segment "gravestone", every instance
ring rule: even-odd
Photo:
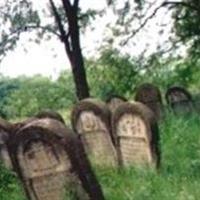
[[[113,95],[111,96],[106,100],[106,104],[107,104],[111,112],[113,113],[116,108],[122,103],[127,101],[125,98],[117,95]]]
[[[53,119],[58,120],[63,123],[65,124],[63,117],[58,113],[52,110],[46,109],[48,110],[43,110],[36,114],[35,117],[39,119],[45,118],[49,118]]]
[[[155,117],[152,111],[148,107],[141,103],[135,102],[131,103],[127,102],[120,105],[118,109],[116,109],[112,117],[112,127],[116,142],[116,146],[118,154],[119,164],[122,166],[148,165],[154,165],[159,168],[160,159],[159,146],[159,141],[158,128]]]
[[[170,88],[169,88],[166,93],[166,99],[167,103],[172,109],[176,114],[180,114],[189,113],[193,111],[193,103],[191,94],[185,89],[181,87],[175,86]]]
[[[22,121],[16,122],[12,124],[12,135],[15,135],[16,131],[17,133],[20,128],[21,130],[21,128],[29,123],[30,123],[37,119],[38,118],[33,117],[29,117],[31,118],[28,118]]]
[[[79,136],[83,144],[89,158],[94,164],[102,166],[104,165],[111,166],[116,166],[116,152],[112,140],[110,122],[110,116],[111,114],[107,106],[102,102],[98,101],[94,99],[86,99],[79,102],[74,108],[72,112],[72,124],[75,131]]]
[[[47,109],[49,110],[43,110],[38,113],[34,116],[26,119],[22,121],[14,123],[13,125],[12,123],[12,133],[13,135],[20,129],[24,126],[34,121],[35,120],[39,119],[43,119],[48,118],[57,120],[63,123],[64,124],[65,124],[64,120],[60,114],[54,111]]]
[[[94,192],[99,195],[99,200],[104,200],[103,195],[100,187],[92,171],[83,149],[81,149],[81,145],[76,142],[77,138],[73,137],[71,131],[60,122],[58,120],[48,119],[39,119],[41,120],[36,120],[24,126],[17,132],[13,138],[14,142],[15,142],[12,149],[12,153],[15,154],[15,168],[24,185],[27,196],[30,200],[62,200],[66,194],[72,194],[71,198],[87,200],[94,199]],[[90,185],[93,185],[93,191]]]
[[[10,137],[11,131],[11,127],[12,127],[10,123],[1,118],[0,119],[0,159],[5,166],[6,167],[9,169],[12,169],[12,164],[10,155],[9,151],[8,144]]]
[[[160,119],[162,114],[162,99],[160,91],[158,87],[154,86],[154,85],[149,83],[145,83],[145,84],[140,85],[136,90],[135,100],[140,102],[144,104],[150,108],[154,113],[157,119]]]

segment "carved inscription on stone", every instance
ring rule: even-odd
[[[65,152],[58,144],[54,144],[39,140],[33,140],[28,142],[24,147],[20,146],[18,157],[23,176],[25,180],[25,183],[27,187],[32,200],[62,200],[64,197],[66,184],[71,184],[72,179],[72,175],[70,173],[71,165]],[[69,179],[66,178],[69,173]]]
[[[104,125],[100,126],[99,121],[100,121],[96,115],[91,111],[83,111],[80,115],[80,117],[78,123],[77,122],[78,130],[79,130],[81,134],[90,133],[92,134],[94,131],[104,130],[105,131],[106,129]]]
[[[120,153],[121,151],[121,158],[124,166],[125,165],[126,166],[132,163],[133,164],[149,163],[152,162],[152,157],[150,149],[150,143],[149,145],[150,138],[148,138],[146,125],[141,117],[137,115],[129,114],[125,114],[120,117],[120,118],[117,125],[117,135],[119,143]]]
[[[58,156],[54,151],[52,146],[41,141],[37,141],[39,142],[33,142],[29,144],[28,148],[24,154],[24,159],[25,157],[26,164],[31,172],[34,174],[38,174],[39,173],[43,174],[45,172],[51,171],[55,169],[60,163],[59,159],[58,161]]]
[[[96,164],[102,164],[115,165],[116,163],[116,157],[115,150],[110,137],[109,131],[103,121],[91,111],[83,111],[80,115],[78,120],[77,123],[77,129],[83,143],[90,159]]]

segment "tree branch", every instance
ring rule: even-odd
[[[182,6],[187,7],[193,10],[199,11],[198,7],[196,7],[192,5],[185,2],[181,2],[169,1],[165,1],[162,3],[156,8],[155,9],[151,15],[146,18],[138,28],[134,31],[132,33],[122,44],[122,45],[126,45],[130,39],[136,35],[141,29],[145,27],[145,26],[148,22],[148,21],[154,17],[161,8],[166,6],[171,5],[174,7],[178,6]]]
[[[61,35],[59,34],[55,31],[48,27],[35,25],[36,26],[32,25],[30,26],[25,26],[25,30],[26,28],[25,32],[26,30],[31,29],[41,29],[45,31],[48,31],[53,34],[60,38],[61,38]]]
[[[174,1],[165,1],[167,2],[163,2],[163,6],[169,5],[178,6],[182,6],[187,7],[193,10],[199,11],[198,7],[194,6],[193,5],[182,1],[178,2]]]
[[[20,35],[24,30],[20,29],[17,29],[13,31],[6,36],[6,38],[2,38],[4,39],[0,42],[0,62],[3,58],[4,56],[5,58],[6,52],[7,51],[13,48],[14,45],[16,45],[16,43],[19,39]],[[7,44],[9,44],[10,42],[10,46],[7,46]]]
[[[72,5],[71,5],[69,0],[62,0],[63,5],[67,16],[69,16],[69,12],[70,13],[72,9]]]
[[[66,33],[63,26],[61,18],[53,1],[54,0],[49,0],[51,7],[52,10],[54,15],[55,20],[58,26],[58,28],[60,32],[62,39],[61,37],[61,41],[66,35]]]
[[[69,59],[71,59],[72,53],[72,49],[71,51],[69,40],[68,41],[69,36],[64,29],[64,26],[63,26],[61,18],[53,1],[54,0],[49,0],[51,6],[55,19],[56,23],[57,23],[61,36],[61,41],[63,41],[65,45],[66,50],[69,57]]]
[[[136,35],[141,29],[145,27],[145,26],[148,22],[148,21],[154,17],[157,13],[159,10],[159,9],[163,7],[163,2],[161,5],[156,8],[150,16],[146,18],[140,26],[134,31],[132,33],[123,43],[122,45],[126,45],[130,39]]]
[[[79,0],[74,0],[74,3],[73,6],[76,13],[78,10]]]

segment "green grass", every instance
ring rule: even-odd
[[[1,164],[0,165],[0,200],[23,200],[27,199],[23,196],[25,196],[23,192],[22,186],[18,179],[17,178],[15,173],[8,170]]]
[[[167,118],[160,126],[161,148],[162,152],[161,168],[159,172],[151,169],[124,169],[119,172],[112,170],[101,170],[98,172],[98,176],[108,200],[145,200],[149,199],[154,200],[200,200],[200,125],[200,120],[198,116],[179,117],[169,114]]]
[[[161,150],[161,170],[158,172],[153,169],[136,168],[122,169],[120,171],[116,169],[95,169],[97,175],[102,187],[107,200],[186,200],[200,200],[200,117],[196,115],[184,117],[180,117],[168,114],[167,118],[160,124]],[[1,168],[0,181],[0,199],[5,200],[9,199],[16,200],[23,200],[23,194],[15,177],[11,174]]]

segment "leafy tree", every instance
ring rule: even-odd
[[[91,60],[87,62],[88,78],[90,85],[93,85],[91,92],[93,96],[98,96],[103,99],[107,98],[109,95],[114,94],[129,97],[133,95],[133,92],[138,81],[141,77],[139,72],[141,68],[136,60],[132,59],[127,55],[121,55],[119,51],[110,49],[105,49],[101,54],[100,58],[98,60],[92,61]]]
[[[11,79],[1,76],[0,79],[0,116],[4,118],[7,118],[8,116],[8,111],[6,109],[7,104],[8,106],[9,97],[11,94],[13,92],[19,89],[20,87],[20,82],[16,79]]]
[[[77,97],[81,99],[89,96],[89,89],[86,77],[83,58],[80,43],[80,24],[86,24],[89,19],[88,16],[93,16],[95,12],[88,11],[89,14],[80,12],[79,4],[79,0],[69,1],[71,0],[61,0],[59,5],[55,4],[54,0],[49,0],[49,10],[47,11],[50,19],[48,23],[42,22],[42,18],[39,11],[34,9],[32,0],[6,0],[4,4],[1,5],[0,10],[0,23],[4,25],[0,35],[0,55],[5,56],[8,50],[12,50],[15,48],[20,37],[24,32],[29,32],[36,31],[37,35],[35,39],[38,43],[44,36],[49,37],[49,36],[56,35],[64,45],[66,53],[68,57],[72,67],[73,76],[76,88]]]
[[[175,28],[175,32],[177,37],[177,40],[181,42],[189,47],[189,55],[191,56],[190,60],[195,61],[191,59],[193,59],[198,60],[200,53],[200,23],[198,19],[200,18],[200,1],[196,0],[185,0],[179,3],[179,6],[175,6],[175,10],[173,14]]]
[[[191,55],[194,52],[199,52],[199,46],[200,42],[199,35],[200,24],[199,20],[200,14],[200,4],[199,0],[181,0],[177,1],[165,0],[159,0],[155,1],[147,0],[133,0],[135,1],[127,0],[121,2],[117,0],[107,0],[108,4],[112,7],[113,11],[119,16],[116,19],[116,23],[112,26],[111,26],[113,33],[112,37],[117,37],[122,36],[118,43],[122,46],[127,45],[140,31],[144,31],[148,26],[152,19],[159,16],[160,12],[167,14],[168,18],[172,17],[172,21],[173,25],[170,33],[168,37],[168,42],[172,44],[172,48],[166,47],[168,45],[158,45],[158,52],[165,47],[168,54],[174,47],[179,47],[180,43],[185,46],[190,47]],[[166,25],[164,21],[163,23],[158,24],[157,28],[161,36],[165,30]],[[113,41],[111,38],[106,41],[116,43],[117,40]]]
[[[80,99],[84,98],[89,96],[89,88],[86,77],[83,58],[80,43],[80,28],[87,25],[91,18],[93,18],[100,13],[95,10],[90,9],[83,13],[79,4],[79,0],[62,0],[57,3],[52,0],[48,0],[47,2],[49,6],[45,11],[49,18],[48,23],[44,22],[40,12],[34,9],[33,1],[29,0],[7,0],[2,5],[0,10],[1,24],[4,24],[3,28],[1,32],[0,54],[5,56],[8,51],[16,47],[18,41],[23,33],[35,31],[37,33],[37,37],[35,37],[35,41],[38,42],[45,37],[48,38],[54,35],[59,38],[62,43],[64,44],[65,50],[71,64],[72,70],[77,96]],[[116,26],[114,27],[110,27],[113,31],[113,37],[121,35],[126,35],[128,39],[122,44],[126,45],[126,41],[134,35],[131,32],[135,33],[139,31],[140,27],[136,31],[131,30],[133,26],[132,22],[137,20],[138,24],[146,11],[142,12],[143,8],[147,9],[151,5],[148,1],[138,0],[133,1],[127,0],[123,2],[119,1],[124,5],[117,9],[117,0],[107,0],[107,4],[112,8],[117,17]],[[111,43],[113,39],[108,39]],[[128,16],[131,12],[132,14]],[[144,5],[148,4],[148,6]]]
[[[72,91],[72,87],[69,80],[68,76],[64,78],[65,82],[65,87],[60,76],[59,81],[54,82],[47,78],[40,76],[35,76],[31,78],[22,77],[17,79],[21,84],[19,88],[11,93],[10,94],[7,99],[7,104],[3,105],[7,113],[8,117],[13,119],[18,117],[22,117],[31,116],[36,113],[43,109],[49,109],[58,110],[70,107],[75,100],[75,98],[71,92]],[[66,88],[66,81],[69,84]]]
[[[91,19],[95,17],[100,12],[90,9],[83,13],[79,5],[80,1],[78,0],[61,0],[57,2],[53,0],[47,0],[48,6],[45,12],[49,19],[44,22],[43,20],[43,16],[39,10],[34,10],[33,1],[29,0],[6,0],[4,4],[0,5],[0,23],[4,25],[1,31],[0,41],[0,55],[5,56],[8,51],[15,48],[20,37],[25,32],[35,32],[38,34],[34,39],[38,42],[45,38],[51,38],[53,35],[59,38],[62,43],[64,44],[65,50],[70,62],[72,70],[76,93],[78,98],[81,99],[89,96],[89,87],[87,81],[81,47],[80,42],[80,30],[88,25]],[[168,39],[175,44],[180,41],[189,46],[191,50],[198,52],[200,43],[199,36],[199,24],[198,20],[199,16],[199,0],[183,0],[177,1],[163,0],[159,1],[141,0],[127,0],[123,1],[115,0],[107,0],[107,10],[110,9],[115,13],[116,20],[114,25],[109,25],[108,28],[112,30],[113,35],[109,38],[105,38],[107,42],[114,50],[117,44],[123,47],[143,29],[144,29],[150,20],[157,15],[160,9],[165,8],[166,11],[173,13],[174,26],[172,31],[176,31],[174,36]],[[133,73],[134,78],[137,72],[129,71],[127,67],[126,70],[121,70],[124,68],[116,67],[115,71],[111,66],[112,70],[106,74],[119,72],[120,76],[130,77],[128,75],[122,73]],[[106,94],[115,90],[113,84],[106,84],[109,88],[104,90]],[[161,50],[168,45],[158,45],[158,51],[161,52]],[[103,54],[100,61],[105,60],[99,65],[107,65]],[[160,33],[162,34],[163,27],[160,27]],[[124,88],[131,88],[127,84]],[[109,62],[112,63],[112,55]],[[126,91],[123,88],[119,91]],[[142,56],[140,59],[146,60]],[[167,52],[171,51],[170,47]],[[118,63],[114,62],[117,67]],[[143,74],[144,69],[141,69]],[[115,39],[120,37],[122,39]]]

